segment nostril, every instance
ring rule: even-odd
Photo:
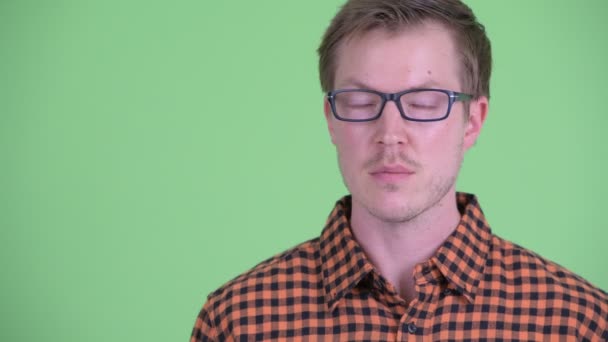
[[[381,135],[377,141],[377,143],[384,145],[404,145],[407,140],[403,134],[383,134],[385,135]]]

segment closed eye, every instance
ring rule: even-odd
[[[436,109],[438,106],[436,104],[422,103],[409,103],[408,106],[412,108],[419,109]]]
[[[375,103],[350,103],[346,105],[352,108],[359,108],[372,107],[376,105]]]

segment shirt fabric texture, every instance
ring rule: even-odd
[[[354,237],[350,227],[351,196],[345,196],[337,202],[320,237],[303,243],[263,262],[211,293],[196,320],[190,341],[275,341],[279,340],[312,341],[450,341],[477,340],[510,341],[608,341],[608,294],[568,270],[492,233],[475,196],[458,192],[456,198],[461,217],[460,223],[431,259],[416,266],[414,270],[415,287],[418,297],[408,303],[402,299],[391,284],[375,269]]]

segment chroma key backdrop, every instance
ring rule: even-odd
[[[342,0],[176,1],[110,0],[57,1],[4,0],[0,4],[0,341],[187,341],[197,314],[209,292],[259,262],[302,241],[318,236],[335,201],[346,193],[324,120],[315,49]],[[479,141],[466,156],[457,189],[477,194],[494,232],[569,268],[604,290],[608,289],[608,179],[608,63],[608,23],[605,19],[607,1],[525,0],[503,1],[467,0],[493,40],[494,60],[490,111]]]

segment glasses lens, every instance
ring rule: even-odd
[[[444,118],[447,114],[450,100],[449,95],[443,92],[439,91],[425,90],[427,91],[417,91],[405,94],[401,96],[401,105],[406,116],[413,119],[426,120],[431,120]]]
[[[380,95],[369,92],[359,91],[346,91],[334,95],[334,99],[336,114],[339,118],[350,120],[363,120],[370,119],[378,115],[382,102],[382,98]]]

